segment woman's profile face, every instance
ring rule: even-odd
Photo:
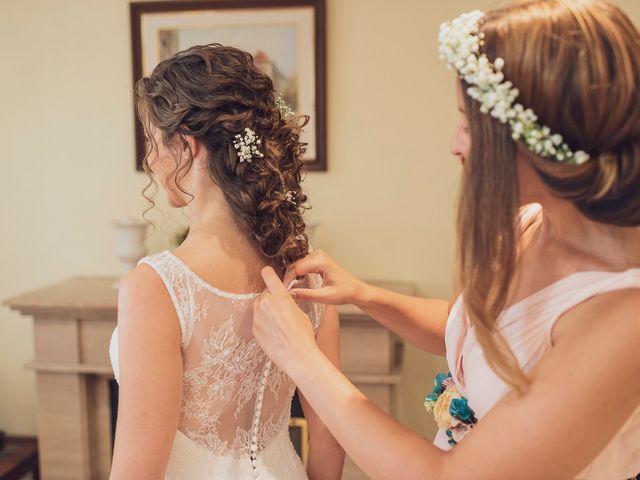
[[[456,91],[457,107],[460,114],[459,119],[453,132],[450,148],[451,153],[459,159],[463,165],[470,153],[471,140],[468,120],[465,109],[465,104],[461,87],[460,82],[456,80]]]

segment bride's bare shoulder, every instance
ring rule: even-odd
[[[126,273],[121,280],[118,292],[119,296],[127,298],[131,296],[141,295],[141,293],[148,294],[155,294],[162,297],[162,291],[166,290],[161,278],[153,267],[147,263],[142,262],[137,265]]]
[[[130,270],[123,276],[118,293],[118,325],[121,330],[134,322],[137,327],[152,326],[156,328],[165,324],[170,331],[178,328],[177,315],[170,296],[161,278],[151,265],[145,263],[140,263]]]

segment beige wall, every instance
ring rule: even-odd
[[[2,191],[0,257],[0,295],[3,299],[76,274],[118,274],[121,268],[114,256],[114,235],[108,220],[140,212],[145,205],[139,194],[147,178],[134,170],[128,1],[119,0],[1,0],[0,5],[0,89],[2,96],[0,119]],[[328,57],[329,173],[309,173],[306,183],[314,209],[310,218],[320,223],[316,243],[359,277],[412,281],[424,296],[450,296],[454,242],[454,209],[459,168],[448,152],[448,140],[455,121],[453,78],[437,57],[437,29],[441,22],[469,9],[489,7],[497,2],[484,0],[431,1],[423,0],[328,0]],[[32,321],[2,307],[0,311],[0,428],[12,433],[35,434],[34,376],[22,367],[32,357]],[[442,361],[408,346],[400,400],[400,419],[429,437],[435,431],[421,405],[436,370],[445,368]],[[169,237],[184,220],[180,211],[174,211],[149,241],[151,253],[170,246]],[[619,3],[640,23],[640,1],[624,0]]]

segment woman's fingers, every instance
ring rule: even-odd
[[[272,361],[278,365],[286,371],[291,362],[295,362],[301,351],[307,351],[315,345],[315,339],[311,323],[306,315],[293,300],[273,269],[268,266],[261,271],[267,288],[259,298],[254,302],[252,331],[255,338]]]
[[[319,289],[306,289],[304,288],[296,289],[295,288],[290,291],[290,295],[296,300],[320,301],[324,301],[325,294]]]
[[[322,251],[316,251],[290,266],[283,281],[285,285],[291,286],[294,279],[305,276],[312,273],[321,275],[323,280],[323,286],[319,288],[293,288],[290,293],[297,300],[308,300],[337,305],[348,303],[352,303],[359,284],[358,280],[333,261]]]
[[[268,266],[261,269],[261,274],[266,286],[270,293],[277,296],[281,296],[288,295],[288,291],[272,267]]]
[[[302,259],[296,262],[288,268],[285,274],[283,282],[286,286],[297,277],[301,277],[310,273],[316,273],[321,275],[324,277],[327,261],[326,255],[320,251],[316,251],[311,253]]]
[[[331,286],[327,287],[323,287],[318,289],[306,289],[302,288],[298,289],[292,289],[289,294],[296,300],[305,300],[331,304],[335,304],[337,295],[336,294],[337,288]]]

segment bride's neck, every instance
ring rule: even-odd
[[[265,259],[255,244],[248,236],[235,219],[235,216],[224,197],[210,198],[205,201],[198,201],[194,199],[189,206],[189,215],[191,222],[188,235],[181,246],[185,248],[203,248],[212,253],[222,256],[235,263],[254,266],[259,270],[265,263]]]

